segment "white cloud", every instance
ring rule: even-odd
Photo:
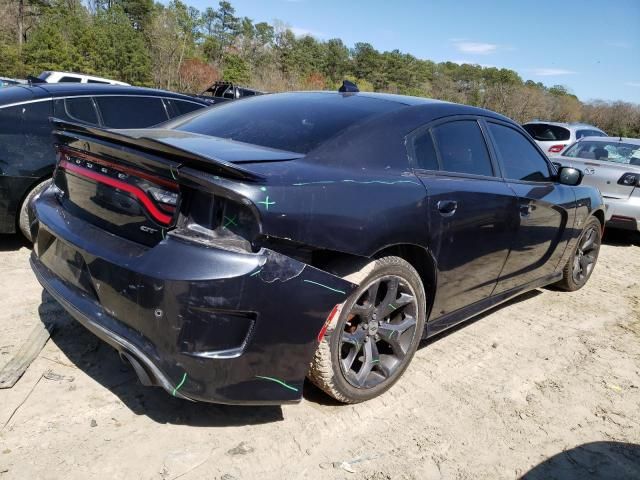
[[[465,53],[471,54],[475,54],[486,55],[494,53],[498,50],[499,46],[496,44],[479,42],[459,41],[455,41],[454,44],[458,51]]]
[[[640,82],[633,82],[629,81],[631,82],[625,82],[625,85],[628,86],[639,88],[640,88]]]
[[[289,29],[291,30],[296,37],[312,36],[313,37],[322,38],[326,37],[326,34],[316,31],[300,27],[290,27]]]
[[[533,74],[533,75],[538,76],[551,76],[572,75],[578,73],[571,70],[562,69],[558,68],[535,68],[527,70]]]

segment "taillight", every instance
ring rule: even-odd
[[[640,173],[635,173],[629,172],[631,173],[627,173],[623,174],[621,178],[616,182],[620,185],[631,186],[635,187],[636,186],[640,186]]]
[[[168,227],[172,222],[179,200],[179,187],[177,183],[161,177],[132,168],[105,160],[99,157],[65,147],[59,147],[60,158],[57,167],[76,176],[92,180],[97,183],[102,184],[127,193],[138,200],[155,222]]]
[[[210,246],[245,252],[252,252],[252,244],[259,234],[259,223],[253,211],[246,205],[223,196],[200,190],[187,190],[181,202],[181,211],[176,226],[169,234],[194,242]]]
[[[562,151],[566,146],[566,144],[558,144],[550,147],[548,150],[549,153],[558,153]]]

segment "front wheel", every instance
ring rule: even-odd
[[[420,277],[414,268],[402,258],[389,256],[371,262],[344,278],[359,286],[342,305],[338,319],[330,325],[317,350],[309,372],[309,379],[317,386],[335,399],[344,403],[357,403],[376,397],[390,388],[400,377],[406,369],[417,348],[425,325],[426,305],[424,288]]]
[[[572,254],[563,270],[563,279],[556,284],[559,288],[568,291],[575,291],[581,288],[586,284],[592,273],[596,264],[598,258],[602,234],[602,226],[597,218],[590,217],[582,233]]]

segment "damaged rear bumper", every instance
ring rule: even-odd
[[[161,386],[172,395],[198,401],[241,404],[277,404],[300,401],[305,376],[317,345],[317,336],[333,307],[344,300],[355,286],[345,280],[265,248],[258,253],[242,253],[196,245],[170,236],[151,249],[112,235],[68,214],[51,193],[45,192],[33,206],[39,222],[31,265],[43,287],[77,320],[96,335],[113,346],[132,363],[142,383]]]

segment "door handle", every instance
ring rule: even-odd
[[[441,200],[437,202],[437,208],[440,214],[444,217],[449,217],[455,214],[458,206],[457,201],[449,200]]]

